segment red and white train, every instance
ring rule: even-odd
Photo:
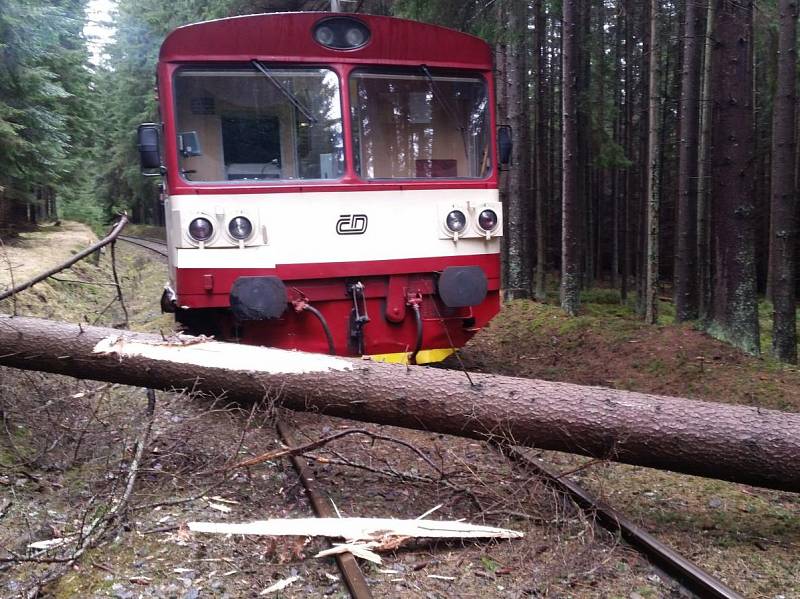
[[[163,42],[157,71],[161,124],[144,124],[138,129],[142,168],[163,177],[170,276],[162,305],[191,331],[246,343],[346,355],[367,355],[380,360],[424,363],[441,360],[466,342],[498,312],[503,215],[498,196],[498,158],[507,160],[511,133],[495,124],[491,49],[479,38],[436,26],[394,18],[336,13],[279,13],[223,19],[176,28]]]

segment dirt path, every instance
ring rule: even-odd
[[[4,240],[4,245],[0,252],[0,287],[9,287],[12,277],[17,284],[70,258],[76,251],[84,248],[98,239],[87,225],[64,220],[59,226],[51,225],[42,226],[39,230],[23,233],[14,239]]]

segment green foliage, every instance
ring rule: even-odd
[[[393,6],[393,15],[401,17],[431,23],[467,32],[491,41],[503,38],[508,33],[499,27],[495,18],[498,6],[513,2],[518,2],[523,0],[499,0],[495,3],[482,0],[396,0]]]
[[[85,0],[64,0],[48,3],[31,0],[0,0],[0,139],[0,185],[6,188],[6,200],[33,202],[52,196],[68,205],[91,201],[88,191],[92,184],[90,173],[93,122],[92,73],[87,69],[88,51],[82,33],[85,22]],[[91,206],[81,209],[91,221]]]

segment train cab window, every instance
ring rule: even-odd
[[[492,170],[489,137],[488,93],[485,80],[479,76],[468,76],[436,72],[423,67],[414,70],[387,69],[354,71],[350,81],[355,169],[360,176],[370,179],[485,178]]]
[[[339,84],[337,74],[327,69],[311,68],[263,67],[267,73],[254,66],[232,68],[182,68],[175,75],[175,98],[179,164],[183,178],[196,182],[238,182],[256,180],[264,183],[298,179],[335,179],[341,177],[344,170],[344,158]],[[184,143],[186,132],[192,133],[200,150],[186,151]]]

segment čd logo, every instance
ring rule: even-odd
[[[340,235],[361,235],[366,232],[368,225],[368,219],[367,215],[361,214],[347,214],[345,215],[341,215],[336,225],[336,232]]]

